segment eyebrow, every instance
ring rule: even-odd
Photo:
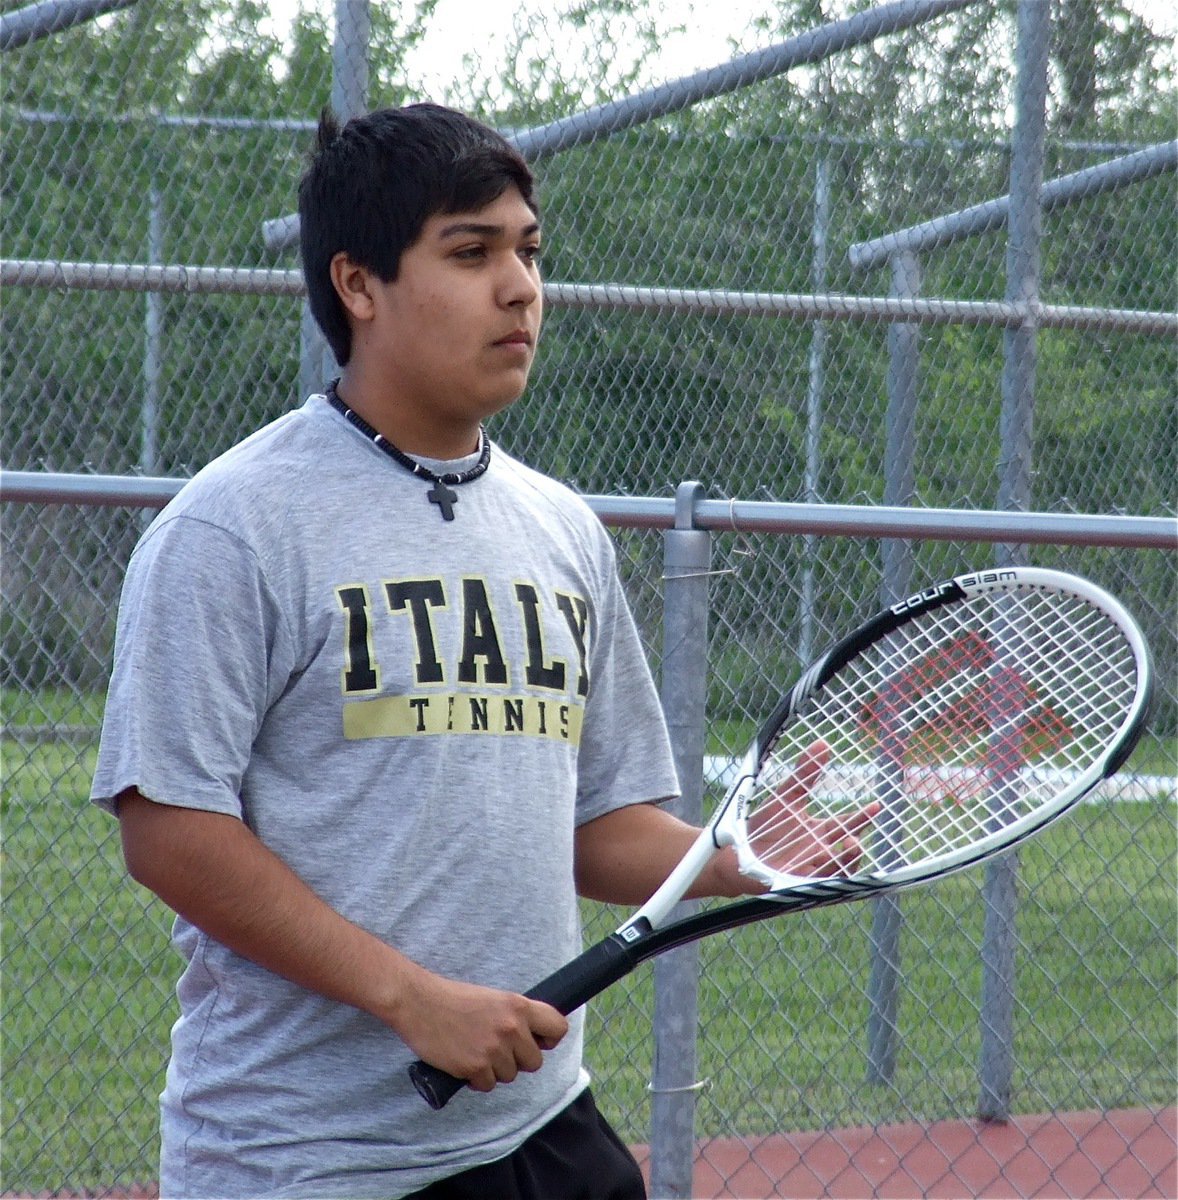
[[[438,232],[437,237],[442,240],[456,235],[477,236],[495,238],[504,236],[507,231],[505,225],[473,222],[458,222],[445,226]],[[540,231],[540,222],[534,222],[520,230],[520,237],[530,236]]]

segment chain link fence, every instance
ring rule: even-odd
[[[550,314],[530,393],[492,429],[514,453],[590,494],[669,497],[681,479],[702,479],[711,498],[1170,517],[1178,447],[1173,13],[1126,0],[860,5],[802,0],[756,6],[687,4],[523,4],[464,46],[450,1],[270,5],[218,0],[183,5],[0,4],[3,56],[3,460],[6,471],[183,477],[321,384],[329,368],[303,317],[287,216],[318,112],[432,98],[465,107],[530,146],[541,182]],[[1030,547],[747,532],[735,520],[714,538],[710,587],[707,763],[714,778],[783,685],[831,638],[885,601],[1005,552],[1087,575],[1123,598],[1147,630],[1161,683],[1152,728],[1107,802],[1088,806],[1019,855],[1018,956],[1007,1111],[982,1124],[984,880],[966,876],[907,899],[889,1069],[874,1071],[868,1038],[871,914],[838,908],[704,945],[693,1113],[695,1195],[1175,1195],[1175,750],[1178,740],[1175,556],[1167,550],[1048,545]],[[157,1104],[174,1005],[168,913],[125,878],[114,824],[86,806],[122,571],[150,512],[130,507],[3,504],[4,1122],[0,1185],[6,1192],[117,1194],[153,1186]],[[587,1050],[602,1104],[632,1144],[651,1142],[654,983],[646,971],[593,1004]],[[656,672],[661,668],[662,547],[654,530],[618,528],[624,575]],[[587,908],[590,935],[612,927],[616,913]],[[663,1177],[666,1196],[692,1186]]]

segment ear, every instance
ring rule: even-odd
[[[368,269],[356,263],[344,252],[339,252],[331,259],[330,272],[333,285],[345,309],[354,320],[365,321],[372,319],[375,309],[370,283],[373,277]]]

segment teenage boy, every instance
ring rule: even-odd
[[[500,136],[455,111],[421,104],[355,119],[342,129],[326,116],[300,194],[303,261],[311,307],[343,369],[339,381],[203,469],[152,525],[128,565],[93,799],[118,814],[129,872],[178,912],[173,938],[185,961],[161,1111],[163,1196],[535,1197],[641,1197],[635,1161],[594,1108],[581,1062],[581,1021],[519,994],[580,950],[576,894],[632,905],[648,897],[696,834],[654,804],[677,789],[657,699],[616,574],[611,544],[590,510],[567,489],[516,462],[488,440],[481,423],[522,395],[541,331],[540,225],[529,167]],[[405,1067],[418,1056],[470,1081],[472,1090],[435,1113],[413,1091]],[[729,896],[756,889],[723,857],[698,892]],[[818,833],[803,858],[830,870],[856,853],[852,836],[838,852]]]

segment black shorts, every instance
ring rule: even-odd
[[[601,1116],[588,1089],[569,1106],[528,1139],[511,1155],[492,1163],[475,1167],[434,1183],[405,1200],[599,1200],[646,1200],[645,1184],[637,1162],[609,1124]]]

